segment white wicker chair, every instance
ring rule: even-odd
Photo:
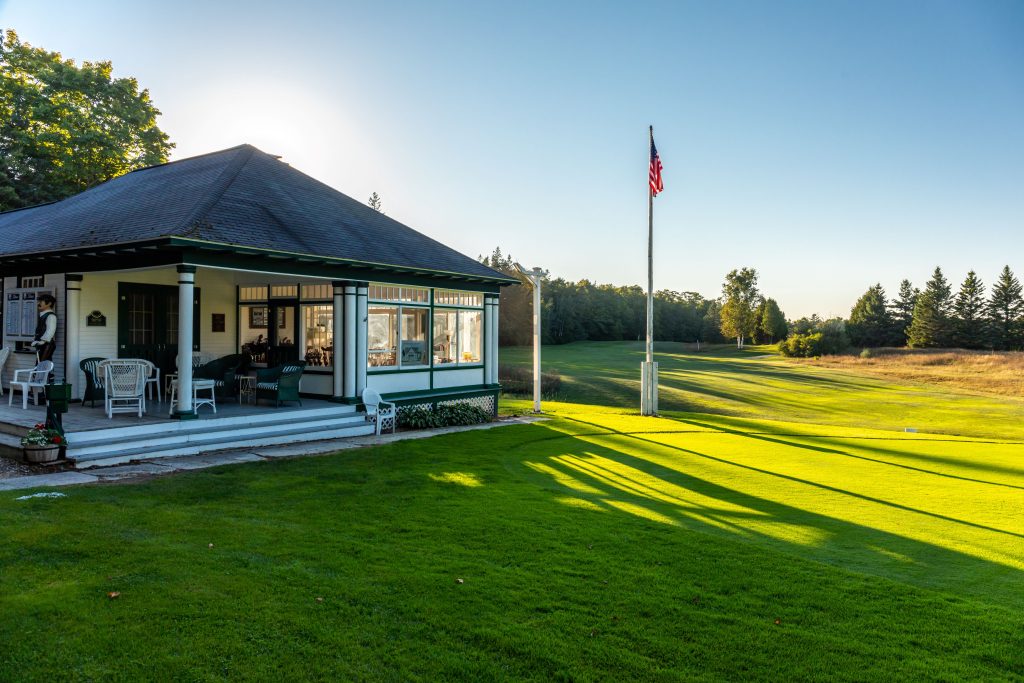
[[[0,350],[0,396],[2,396],[4,392],[3,385],[3,374],[5,367],[10,355],[10,347],[5,347]]]
[[[54,366],[53,361],[42,361],[32,369],[16,370],[10,385],[9,405],[12,405],[15,389],[20,389],[23,394],[23,409],[27,409],[27,403],[29,391],[33,393],[34,404],[39,406],[39,393],[44,390]]]
[[[395,403],[384,401],[376,390],[367,387],[362,393],[362,398],[366,411],[366,419],[375,423],[376,434],[380,436],[382,429],[390,427],[391,432],[394,433],[397,425],[397,412]]]
[[[150,373],[151,364],[147,361],[136,359],[103,360],[97,367],[104,376],[105,406],[108,417],[112,419],[114,412],[137,413],[138,417],[142,417],[145,407],[145,385]]]

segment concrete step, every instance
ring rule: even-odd
[[[222,441],[211,441],[200,444],[181,444],[159,449],[143,447],[105,456],[99,455],[91,459],[76,462],[77,469],[85,469],[124,464],[134,461],[176,456],[193,455],[220,450],[234,450],[284,444],[347,438],[372,434],[375,430],[372,424],[365,423],[315,432],[301,429],[291,433],[283,432],[275,435],[249,438],[241,440],[235,437],[227,437]]]
[[[275,423],[287,421],[333,417],[340,418],[359,414],[353,406],[332,406],[325,408],[314,408],[299,410],[276,411],[271,409],[255,413],[222,417],[204,415],[203,419],[191,420],[170,420],[153,423],[76,431],[69,430],[67,434],[69,441],[75,444],[84,444],[92,442],[108,442],[119,439],[141,437],[155,434],[200,432],[232,425],[251,425],[261,423]],[[209,409],[200,408],[205,412]]]
[[[68,457],[79,461],[87,459],[97,453],[114,453],[127,448],[147,447],[157,449],[184,443],[220,442],[224,437],[252,438],[303,429],[311,431],[366,424],[363,414],[344,414],[307,417],[280,418],[274,421],[259,421],[248,423],[236,421],[222,422],[204,419],[201,423],[204,429],[170,430],[132,434],[111,435],[107,438],[97,438],[93,432],[86,432],[91,438],[81,440],[80,435],[68,434]]]

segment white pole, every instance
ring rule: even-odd
[[[653,294],[653,200],[654,192],[649,185],[648,189],[649,199],[649,227],[647,313],[645,362],[642,367],[641,380],[641,414],[647,416],[653,416],[657,414],[657,367],[654,362],[653,343],[653,319],[654,315]],[[651,149],[653,150],[653,128],[651,125],[649,132]]]
[[[176,418],[187,419],[196,417],[192,403],[192,389],[193,375],[192,371],[193,337],[194,285],[196,267],[189,265],[178,265],[179,308],[178,315],[178,377]]]
[[[533,370],[534,384],[534,403],[533,412],[537,413],[541,412],[541,288],[541,273],[539,268],[535,268],[532,279],[534,287],[533,316],[534,336],[534,366]]]
[[[333,289],[332,326],[332,335],[333,399],[340,402],[345,396],[344,377],[343,370],[345,353],[344,348],[344,322],[345,316],[344,303],[345,281],[336,281],[331,284]]]

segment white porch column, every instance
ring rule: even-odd
[[[356,294],[356,286],[352,283],[345,283],[344,290],[344,329],[343,344],[344,372],[343,376],[344,384],[344,396],[351,401],[355,401],[357,397],[356,390],[357,381],[356,372],[356,359],[357,355],[356,342],[357,317]]]
[[[333,290],[333,351],[332,355],[333,371],[333,379],[332,396],[335,401],[341,401],[345,395],[343,380],[343,363],[342,359],[346,357],[343,344],[347,342],[344,332],[344,282],[332,282]]]
[[[360,397],[367,384],[367,372],[368,354],[367,349],[368,337],[367,333],[368,323],[368,282],[358,282],[356,294],[356,319],[355,340],[356,356],[355,360],[356,370],[356,383],[355,394]]]
[[[180,419],[194,419],[196,415],[192,403],[192,377],[194,284],[196,267],[182,264],[177,266],[179,291],[178,312],[178,355],[177,359],[178,375],[177,404],[174,417]]]
[[[495,309],[492,294],[488,293],[484,293],[484,338],[483,342],[484,364],[484,384],[494,384],[493,376],[496,377],[496,355],[493,350],[494,348],[494,338],[496,323],[494,313]]]
[[[491,309],[492,313],[492,324],[491,347],[490,352],[493,360],[492,367],[492,374],[489,380],[489,384],[499,384],[499,310],[500,294],[494,294],[491,299],[492,303]]]
[[[81,397],[81,388],[79,380],[80,344],[79,337],[81,284],[83,279],[81,274],[65,274],[66,290],[65,323],[65,381],[72,384],[71,399],[77,399]]]

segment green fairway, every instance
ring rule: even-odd
[[[881,378],[795,364],[773,355],[767,347],[742,350],[726,347],[696,353],[686,350],[693,345],[660,342],[656,347],[659,366],[659,397],[661,409],[716,413],[737,416],[902,431],[907,428],[928,432],[1024,440],[1024,400],[953,392],[937,386],[898,384]],[[586,342],[543,348],[544,371],[562,375],[562,388],[557,401],[639,408],[640,363],[644,360],[644,343]],[[502,364],[530,367],[532,349],[520,348],[502,349]]]
[[[18,494],[0,493],[0,680],[109,679],[548,680],[1021,680],[1024,676],[1024,451],[1018,426],[988,418],[1020,411],[1018,403],[889,384],[730,352],[692,358],[685,354],[658,360],[692,384],[668,390],[678,402],[705,400],[704,411],[667,410],[661,418],[641,418],[630,408],[547,402],[548,420],[304,459],[246,464],[128,485],[66,488],[67,498],[14,501]],[[629,400],[633,345],[576,345],[547,353],[563,374],[567,395],[582,401],[601,390],[611,402]],[[916,414],[933,428],[917,433],[895,431],[901,404],[923,397]],[[794,396],[770,408],[768,381]],[[505,401],[503,411],[525,411],[526,401]],[[838,385],[858,407],[844,413]],[[928,413],[930,401],[963,407]],[[609,376],[599,375],[603,347]]]

